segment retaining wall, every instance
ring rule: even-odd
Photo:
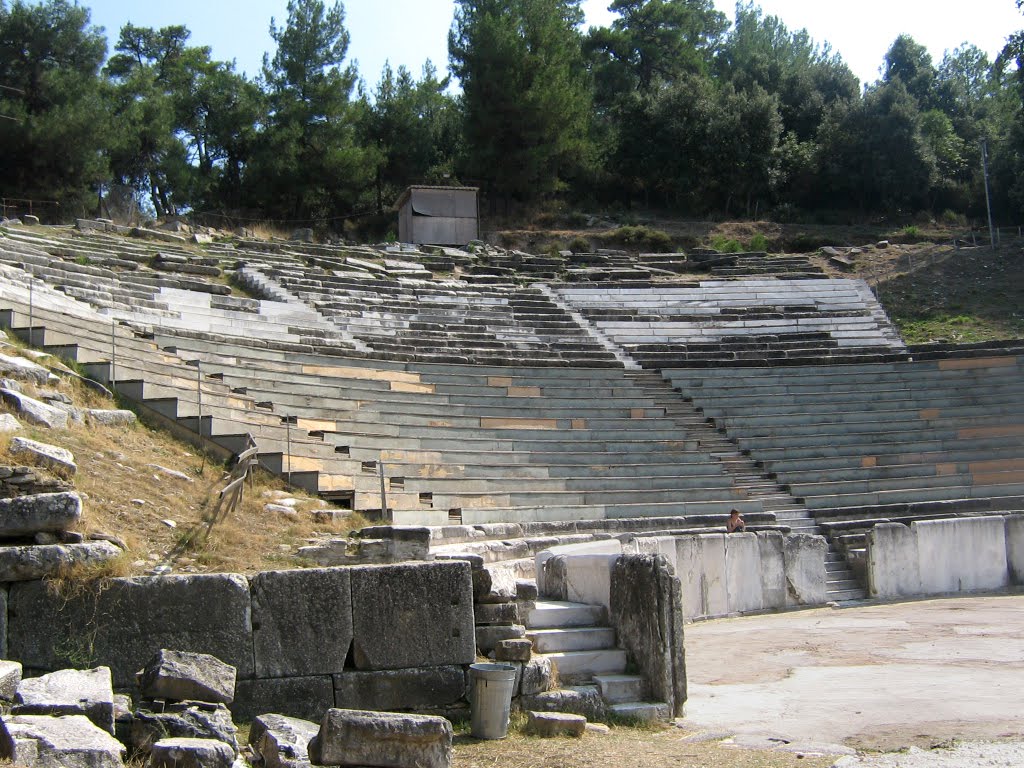
[[[329,708],[400,709],[439,711],[464,705],[468,667],[476,657],[471,569],[467,561],[447,561],[265,572],[250,578],[235,574],[187,575],[106,580],[62,595],[38,580],[11,584],[6,594],[6,657],[22,662],[28,675],[70,667],[110,666],[116,687],[131,691],[135,686],[134,674],[160,648],[209,653],[236,667],[238,679],[233,713],[243,720],[268,711],[316,720]]]
[[[915,521],[908,526],[895,523],[878,524],[872,528],[867,538],[867,565],[869,594],[876,597],[891,598],[999,590],[1024,583],[1024,516],[987,516],[981,517]]]

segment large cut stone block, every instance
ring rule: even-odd
[[[474,621],[470,565],[466,562],[450,561],[359,567],[351,570],[353,629],[353,658],[357,669],[374,670],[469,664],[475,660]]]
[[[445,666],[369,672],[350,670],[334,676],[335,704],[337,708],[382,711],[421,710],[448,706],[461,700],[466,696],[467,686],[465,670],[460,666]]]
[[[53,716],[82,715],[107,732],[114,734],[114,704],[110,670],[107,666],[89,670],[64,669],[42,676],[22,680],[15,695],[12,713],[16,715],[49,715]]]
[[[138,675],[138,684],[143,696],[154,699],[188,700],[227,704],[233,701],[236,675],[235,668],[208,654],[204,654],[161,649]]]
[[[1024,514],[1006,517],[1006,555],[1010,581],[1013,585],[1024,585]]]
[[[256,676],[261,678],[298,677],[333,673],[342,670],[352,641],[352,619],[350,568],[322,568],[284,571],[263,572],[251,579],[251,585]]]
[[[452,760],[452,743],[453,733],[451,723],[442,717],[360,711],[356,710],[332,709],[324,715],[319,733],[309,744],[309,755],[313,764],[339,766],[377,766],[383,768],[450,768]]]
[[[62,493],[40,494],[10,498],[0,500],[0,537],[13,537],[31,535],[38,532],[57,532],[66,530],[78,522],[82,513],[81,499],[75,491]]]
[[[233,751],[225,744],[216,740],[183,738],[167,738],[159,741],[152,746],[147,768],[231,768],[235,757]]]
[[[319,726],[316,722],[275,714],[265,714],[254,719],[249,734],[249,744],[261,760],[264,768],[304,768],[309,765],[308,754],[308,743],[318,734]]]
[[[128,688],[135,686],[135,674],[161,647],[210,654],[236,668],[240,679],[252,677],[253,669],[249,587],[245,577],[231,574],[105,579],[70,597],[54,594],[41,582],[23,582],[11,586],[8,611],[9,654],[30,669],[53,670],[73,665],[104,664],[111,667],[115,687]]]
[[[762,584],[762,568],[759,545],[757,535],[750,533],[728,534],[725,539],[725,570],[729,612],[743,612],[761,610],[764,606]]]
[[[110,734],[94,725],[89,719],[81,715],[54,717],[39,715],[19,715],[0,718],[0,758],[9,758],[14,765],[30,768],[123,768],[124,747]]]
[[[41,579],[57,575],[61,570],[74,565],[95,565],[115,559],[123,555],[124,551],[111,542],[101,540],[77,543],[13,546],[0,546],[0,581],[8,583]]]
[[[13,437],[10,444],[10,453],[15,456],[20,454],[25,462],[58,470],[70,475],[74,475],[77,469],[73,454],[67,449],[21,437]]]
[[[273,712],[318,722],[327,710],[335,706],[333,681],[330,675],[311,677],[268,679],[241,681],[237,683],[235,700],[232,705],[232,712],[239,721],[247,721],[264,714]]]
[[[827,577],[825,562],[828,546],[824,537],[801,534],[794,534],[784,537],[785,576],[788,588],[788,605],[820,605],[826,602],[826,583]]]
[[[0,660],[0,700],[7,701],[12,701],[22,680],[23,668],[21,663],[14,661]]]
[[[757,532],[757,537],[760,551],[761,571],[760,575],[764,605],[767,608],[781,608],[787,605],[788,591],[785,576],[785,562],[783,542],[783,534],[777,531]]]
[[[921,587],[923,594],[935,594],[1004,589],[1009,583],[1004,517],[989,516],[957,519],[915,521],[911,527],[917,538]]]
[[[869,595],[882,598],[913,596],[920,593],[921,583],[916,535],[908,526],[892,523],[882,523],[872,527],[867,536],[867,566]]]

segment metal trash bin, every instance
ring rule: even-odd
[[[507,735],[510,716],[511,700],[513,695],[517,669],[512,664],[496,663],[475,663],[470,665],[471,735],[480,739],[504,739]]]

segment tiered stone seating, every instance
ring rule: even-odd
[[[562,285],[554,288],[557,296],[646,368],[778,365],[798,365],[819,362],[843,363],[864,360],[906,359],[905,348],[865,283],[857,280],[740,280],[732,281],[707,281],[687,285],[609,286],[593,289]]]
[[[372,352],[389,359],[501,365],[619,365],[614,356],[538,289],[507,286],[466,286],[457,282],[415,280],[295,267],[260,270],[278,286],[332,320],[344,334],[363,343]],[[243,270],[240,277],[257,289],[258,285],[249,270]]]
[[[687,263],[692,271],[706,270],[717,277],[743,277],[774,276],[790,280],[807,279],[820,279],[826,276],[824,271],[803,255],[770,255],[764,252],[734,253],[721,253],[713,251],[696,249],[687,257]]]
[[[825,523],[839,510],[857,510],[849,515],[841,513],[838,520],[907,517],[908,505],[939,501],[943,514],[979,508],[1004,511],[1007,505],[993,500],[1005,497],[1013,510],[1024,493],[1024,413],[1019,405],[1024,392],[1024,357],[1005,355],[852,366],[819,366],[796,369],[763,368],[726,371],[670,370],[663,374],[758,461]]]

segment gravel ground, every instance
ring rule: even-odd
[[[926,750],[912,747],[905,752],[884,755],[856,757],[843,757],[834,764],[834,768],[1017,768],[1024,766],[1024,742],[990,743],[971,742],[957,744],[951,748]]]

